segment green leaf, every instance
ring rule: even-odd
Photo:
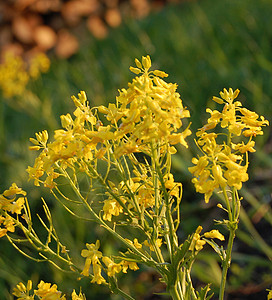
[[[198,297],[197,299],[200,300],[207,300],[211,299],[211,298],[213,295],[213,293],[209,295],[207,295],[210,290],[210,284],[206,285],[203,289],[202,287],[201,290],[196,292]]]
[[[225,261],[226,257],[226,251],[222,248],[224,247],[217,245],[213,240],[209,240],[204,238],[202,239],[205,240],[215,251],[219,256],[222,261]]]

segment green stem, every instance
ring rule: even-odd
[[[135,300],[135,299],[123,291],[119,288],[116,288],[115,291],[115,293],[120,295],[121,296],[125,299],[131,300]]]
[[[183,297],[179,295],[177,285],[177,284],[170,287],[169,288],[169,292],[173,300],[181,300],[185,299]]]
[[[60,167],[59,168],[59,169],[66,178],[68,181],[70,185],[76,194],[85,206],[93,218],[95,222],[99,224],[103,227],[115,237],[119,240],[129,248],[136,254],[140,256],[143,261],[145,262],[149,261],[151,263],[156,265],[157,263],[151,257],[147,257],[145,254],[140,251],[132,244],[131,244],[124,238],[120,235],[105,222],[96,213],[92,208],[88,202],[81,194],[78,188],[77,188],[72,180],[66,171]]]
[[[228,228],[230,232],[227,249],[225,258],[223,261],[223,268],[222,272],[220,288],[219,295],[219,300],[223,300],[224,299],[224,295],[227,277],[227,273],[230,266],[231,260],[231,256],[235,234],[237,227],[239,215],[234,216],[237,209],[237,205],[239,205],[239,197],[237,193],[236,194],[236,189],[233,189],[232,206],[232,210],[230,204],[228,194],[227,196],[226,188],[222,188],[224,197],[226,202],[229,218]]]
[[[231,255],[235,234],[236,229],[232,229],[231,228],[230,233],[228,244],[226,255],[226,257],[223,263],[223,268],[221,280],[219,296],[219,300],[223,300],[224,298],[225,287],[226,283],[228,268],[230,267],[231,259]]]

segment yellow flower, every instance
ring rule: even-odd
[[[13,293],[11,293],[17,297],[19,298],[16,300],[34,300],[34,295],[30,295],[29,293],[32,288],[32,281],[30,280],[29,279],[26,287],[21,281],[18,285],[17,283],[16,287],[13,289]]]
[[[36,290],[34,290],[35,295],[36,295],[42,298],[40,299],[47,300],[64,300],[66,299],[65,295],[62,296],[60,291],[57,290],[57,285],[55,284],[51,285],[51,283],[45,283],[45,282],[41,280],[37,287],[39,288]]]
[[[12,217],[8,215],[4,216],[0,216],[0,223],[1,227],[3,224],[4,228],[1,228],[0,226],[0,237],[2,237],[6,235],[8,231],[11,232],[15,232],[15,223]]]
[[[141,249],[142,248],[142,244],[139,243],[137,238],[134,238],[133,242],[130,240],[126,238],[125,240],[130,244],[135,246],[137,249]]]
[[[189,250],[193,251],[195,249],[196,251],[200,251],[206,243],[204,240],[201,240],[200,232],[201,232],[203,228],[201,227],[203,226],[198,226],[198,227],[195,233],[194,234],[192,242],[189,248]]]
[[[117,273],[118,273],[122,270],[122,266],[119,264],[117,264],[108,257],[104,256],[102,259],[103,263],[106,265],[107,269],[107,275],[109,276],[113,276]]]
[[[45,54],[38,54],[29,61],[29,63],[25,62],[21,56],[14,55],[14,54],[6,51],[2,64],[0,64],[0,90],[1,88],[5,97],[10,98],[14,96],[19,96],[24,94],[27,90],[27,85],[32,76],[33,80],[34,79],[38,78],[40,74],[45,72],[49,69],[50,61]]]
[[[25,199],[23,197],[19,197],[16,201],[11,202],[8,209],[11,213],[21,214],[21,209],[22,211],[25,201]]]
[[[134,262],[128,261],[122,261],[121,263],[122,267],[122,271],[123,273],[127,273],[127,269],[129,268],[131,270],[135,271],[139,269],[138,265]]]
[[[71,297],[72,295],[72,300],[86,300],[86,299],[85,295],[80,292],[78,296],[75,291],[76,290],[73,290],[72,294]]]
[[[254,147],[255,143],[251,138],[259,134],[263,134],[262,127],[269,124],[269,122],[255,113],[243,108],[241,103],[235,100],[239,94],[239,90],[234,91],[230,88],[229,90],[224,89],[220,94],[221,98],[215,97],[212,99],[219,104],[225,104],[221,112],[215,110],[207,109],[207,112],[211,115],[206,124],[198,130],[197,135],[198,139],[197,144],[203,155],[199,158],[193,158],[192,162],[196,165],[188,169],[194,175],[193,182],[197,191],[201,193],[205,194],[205,201],[208,202],[214,190],[220,186],[223,190],[227,186],[232,187],[237,189],[241,189],[242,183],[248,180],[248,176],[247,172],[248,164],[246,152],[255,152]],[[239,143],[236,142],[237,137],[242,135],[249,138],[247,142],[242,141]],[[219,123],[222,128],[220,133],[206,132],[214,129]]]
[[[94,263],[93,266],[93,280],[92,278],[91,283],[96,283],[100,285],[101,284],[106,282],[106,281],[101,274],[101,267],[98,263]]]
[[[209,238],[215,238],[220,240],[223,241],[225,240],[224,236],[217,230],[211,230],[210,232],[206,232],[204,233],[204,237]]]
[[[148,247],[149,247],[151,251],[155,251],[155,250],[153,246],[153,245],[146,240],[145,240],[143,244]],[[158,239],[160,238],[156,239],[155,243],[158,248],[160,248],[162,245],[162,239]]]
[[[231,104],[232,103],[234,99],[236,99],[240,91],[238,90],[240,89],[236,89],[233,93],[233,89],[231,88],[230,87],[228,92],[224,87],[223,92],[220,92],[220,95],[222,99],[226,100],[226,102]]]
[[[170,173],[165,177],[168,177],[165,183],[165,187],[170,190],[170,195],[175,196],[177,198],[181,198],[182,194],[182,184],[180,183],[174,182],[174,178],[172,174]]]
[[[0,66],[0,87],[3,91],[4,97],[10,98],[10,97],[22,95],[26,91],[26,86],[29,80],[29,76],[27,70],[27,65],[20,56],[16,56],[11,53],[6,53],[4,58],[4,62]]]
[[[121,205],[115,199],[109,198],[108,200],[104,200],[103,211],[103,219],[109,221],[113,220],[112,219],[112,216],[117,216],[124,211]]]
[[[24,196],[26,195],[26,192],[21,189],[23,188],[17,188],[19,187],[15,184],[17,183],[13,183],[9,189],[5,191],[4,190],[3,196],[4,196],[8,198],[13,198],[15,195],[20,194]]]
[[[189,117],[189,112],[183,106],[179,95],[176,91],[177,86],[174,84],[168,84],[158,77],[166,77],[166,73],[157,70],[153,71],[148,71],[151,66],[150,56],[142,57],[142,64],[139,60],[135,60],[137,67],[130,69],[138,74],[143,73],[140,77],[136,77],[130,85],[128,90],[122,89],[117,99],[117,103],[121,103],[120,108],[113,106],[114,112],[111,116],[119,116],[113,118],[116,123],[122,114],[121,123],[115,136],[121,136],[130,133],[130,142],[139,145],[143,142],[147,143],[154,139],[168,142],[172,144],[180,143],[187,146],[184,138],[191,133],[189,129],[184,134],[174,132],[182,126],[181,118]],[[109,109],[102,108],[103,111],[108,113],[107,116],[112,120],[109,116]],[[117,113],[119,110],[119,115]]]
[[[241,166],[237,164],[234,164],[238,167],[234,168],[233,167],[233,163],[230,167],[230,163],[228,163],[229,168],[224,174],[226,179],[229,186],[232,186],[238,189],[239,191],[242,187],[242,182],[246,182],[248,180],[247,167],[248,166]]]
[[[43,53],[39,53],[31,59],[29,66],[29,72],[30,76],[34,78],[38,78],[40,74],[40,73],[44,73],[47,72],[50,66],[50,61],[48,57]]]
[[[88,249],[84,249],[81,251],[81,255],[82,257],[86,257],[86,259],[83,271],[80,273],[85,276],[89,276],[89,270],[92,263],[97,263],[102,256],[102,253],[99,251],[97,251],[99,247],[99,240],[98,242],[97,240],[96,245],[92,244],[86,244],[86,245]]]
[[[124,111],[120,110],[114,103],[109,103],[107,108],[103,106],[99,106],[98,109],[98,111],[106,115],[107,120],[111,122],[112,123],[117,123],[124,115]]]
[[[267,296],[267,300],[271,300],[272,298],[272,290],[268,290],[269,292]]]
[[[24,195],[25,196],[26,196],[26,192],[21,189],[23,188],[19,188],[14,182],[9,189],[4,191],[3,194],[0,194],[0,209],[2,209],[8,212],[19,214],[21,214],[21,209],[22,211],[25,201]],[[18,195],[24,196],[23,197],[19,197],[16,199],[17,194]]]
[[[232,143],[232,148],[235,150],[239,151],[241,153],[251,152],[255,152],[256,150],[254,149],[255,143],[255,141],[250,141],[246,144],[245,145],[243,141],[240,143],[236,144]]]
[[[213,165],[212,168],[212,172],[215,182],[217,182],[222,188],[226,187],[227,181],[223,176],[223,174],[222,169],[220,165]]]
[[[219,187],[219,183],[214,180],[209,180],[210,175],[210,171],[206,170],[204,170],[199,177],[200,178],[193,178],[192,181],[194,184],[197,192],[205,194],[205,202],[208,203],[210,198],[211,197],[214,190]]]
[[[151,58],[147,56],[135,61],[137,68],[130,68],[138,74],[128,85],[128,89],[121,89],[115,103],[110,103],[108,107],[102,106],[91,108],[85,92],[81,91],[77,97],[71,96],[76,108],[72,114],[61,115],[62,128],[55,131],[53,142],[48,142],[48,133],[44,131],[36,134],[36,139],[32,138],[30,140],[33,144],[29,150],[42,150],[34,165],[28,167],[29,178],[34,180],[34,184],[38,186],[41,184],[53,190],[57,184],[57,179],[61,174],[59,168],[64,169],[74,174],[79,170],[90,176],[90,166],[96,165],[99,160],[111,162],[110,156],[113,152],[115,159],[137,152],[143,152],[149,155],[152,151],[151,143],[160,147],[160,155],[167,153],[172,154],[176,151],[169,146],[179,144],[188,147],[185,138],[192,133],[188,127],[184,131],[180,130],[183,124],[182,119],[190,117],[189,111],[183,105],[177,90],[177,85],[165,82],[162,78],[167,77],[167,74],[159,70],[151,71]],[[155,201],[150,189],[141,188],[136,198],[140,205],[151,207]],[[107,202],[104,208],[104,219],[111,220],[111,216],[120,214],[121,210],[115,202]],[[99,117],[101,113],[108,123],[104,125]],[[175,187],[172,193],[178,195]]]
[[[92,263],[94,263],[98,261],[102,256],[102,252],[98,251],[100,244],[99,239],[98,241],[97,239],[96,244],[90,244],[86,243],[86,245],[87,249],[83,249],[81,252],[81,256],[87,258],[91,259]]]

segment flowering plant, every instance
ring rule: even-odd
[[[135,60],[136,66],[129,69],[137,75],[126,89],[120,90],[115,102],[106,106],[90,107],[85,92],[71,98],[76,106],[73,117],[69,114],[61,116],[62,129],[56,130],[52,142],[45,130],[36,134],[36,138],[30,138],[33,145],[29,148],[40,152],[33,165],[26,170],[36,186],[44,185],[64,208],[75,217],[86,221],[95,222],[120,242],[125,250],[116,255],[101,252],[99,239],[94,243],[86,243],[86,248],[80,252],[85,261],[84,267],[77,265],[69,254],[68,247],[61,242],[48,207],[43,199],[43,204],[48,222],[40,219],[47,232],[47,240],[43,243],[33,227],[31,212],[25,192],[14,184],[0,196],[1,222],[0,236],[6,236],[13,246],[25,255],[30,256],[20,248],[21,237],[13,236],[16,229],[20,230],[24,237],[42,258],[57,266],[63,263],[80,277],[89,277],[92,283],[107,285],[111,291],[127,299],[134,299],[118,287],[118,273],[126,273],[130,270],[134,271],[145,265],[154,269],[159,273],[166,286],[166,292],[174,299],[211,299],[210,284],[197,291],[194,287],[191,278],[192,265],[205,244],[209,244],[220,257],[223,269],[222,274],[219,299],[223,300],[228,269],[230,265],[232,247],[239,220],[239,213],[241,198],[238,192],[242,187],[242,183],[248,180],[248,152],[254,152],[254,136],[263,134],[262,127],[268,125],[268,121],[245,108],[236,99],[240,90],[225,89],[220,94],[221,98],[213,97],[214,101],[223,106],[222,112],[216,110],[206,109],[210,116],[206,124],[198,130],[196,143],[200,151],[200,155],[192,160],[194,166],[189,168],[194,177],[192,181],[197,191],[204,194],[206,203],[215,191],[223,193],[224,201],[217,206],[227,212],[228,220],[217,220],[229,230],[228,245],[226,250],[214,240],[224,241],[225,237],[216,229],[202,233],[203,228],[199,225],[194,232],[184,240],[180,241],[178,235],[180,224],[180,205],[182,197],[182,184],[175,181],[171,169],[171,157],[176,152],[175,145],[188,146],[186,139],[191,133],[186,119],[190,117],[190,113],[183,104],[175,84],[168,83],[162,79],[168,76],[165,72],[159,70],[151,71],[151,58],[147,56]],[[26,286],[20,282],[14,290],[14,295],[22,299],[66,299],[54,284],[40,282],[37,289],[31,294],[32,284],[30,280]],[[78,296],[74,290],[72,299],[85,299],[82,292]],[[119,229],[125,226],[130,229],[125,233]],[[72,192],[67,193],[66,184],[71,187]],[[75,208],[79,206],[84,209],[84,214]],[[103,197],[96,199],[103,193]]]

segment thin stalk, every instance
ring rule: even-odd
[[[231,256],[235,234],[237,227],[239,215],[238,214],[236,219],[234,216],[234,212],[236,212],[236,208],[238,204],[239,198],[238,194],[236,193],[236,189],[233,189],[232,208],[231,210],[231,208],[226,190],[226,188],[223,188],[223,193],[226,203],[228,211],[229,219],[229,224],[228,228],[230,232],[227,249],[225,258],[223,261],[223,268],[222,272],[220,288],[219,295],[219,300],[223,300],[224,299],[224,295],[227,277],[227,273],[230,266],[231,260]]]
[[[227,196],[226,188],[221,189],[223,190],[223,193],[225,200],[227,208],[229,219],[232,223],[233,219],[231,208],[229,201],[228,194]],[[234,203],[234,200],[233,201]]]
[[[231,259],[231,255],[235,234],[236,229],[232,229],[231,228],[230,233],[228,244],[226,255],[226,257],[223,263],[223,268],[221,280],[219,296],[219,300],[223,300],[224,299],[224,295],[226,282],[228,269],[230,265]]]
[[[135,299],[123,291],[119,288],[117,288],[119,287],[115,288],[115,293],[120,295],[121,296],[125,299],[131,300],[135,300]]]
[[[169,288],[169,292],[173,300],[184,300],[184,299],[178,292],[177,284],[175,285],[174,285]]]
[[[134,246],[134,245],[127,242],[125,238],[124,238],[120,235],[105,222],[100,218],[92,208],[86,199],[83,197],[66,171],[59,167],[59,169],[67,179],[68,180],[70,185],[76,194],[83,203],[94,219],[94,221],[101,225],[103,227],[119,240],[129,248],[135,252],[133,253],[135,253],[140,256],[142,260],[146,262],[147,261],[157,264],[152,258],[145,255]]]

